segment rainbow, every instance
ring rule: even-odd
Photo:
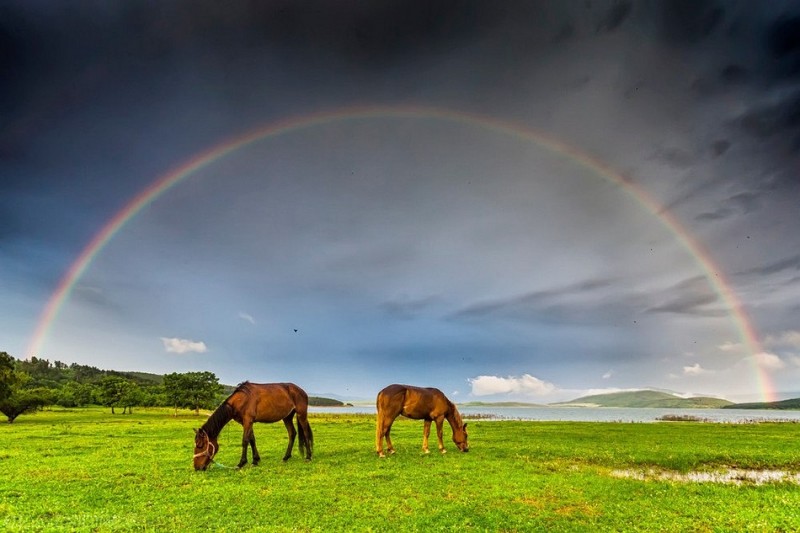
[[[401,106],[374,106],[341,109],[286,118],[255,129],[216,145],[198,154],[159,178],[137,195],[112,217],[84,248],[60,280],[42,312],[27,349],[27,356],[36,355],[40,350],[52,325],[77,282],[95,258],[124,225],[158,197],[198,171],[253,143],[297,131],[337,122],[376,119],[399,119],[440,120],[479,128],[531,142],[547,150],[567,157],[613,184],[617,185],[651,214],[659,219],[696,261],[710,284],[727,307],[743,342],[755,366],[758,383],[765,401],[773,401],[776,397],[770,377],[758,362],[758,355],[763,352],[758,336],[740,301],[721,271],[714,263],[709,253],[671,213],[667,211],[644,190],[598,159],[576,148],[536,130],[514,123],[472,113],[437,108]]]

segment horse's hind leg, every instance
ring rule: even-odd
[[[254,435],[254,431],[255,430],[251,429],[249,442],[252,452],[252,458],[253,456],[252,462],[253,466],[257,466],[260,462],[260,455],[257,450],[256,445],[256,440]]]
[[[379,457],[385,457],[382,444],[383,436],[383,420],[381,414],[379,413],[376,418],[376,443],[375,447],[376,451]]]
[[[392,420],[386,428],[385,432],[385,436],[387,447],[387,453],[391,455],[396,453],[391,440],[390,434],[393,422]]]
[[[286,461],[291,457],[294,444],[296,436],[296,431],[293,424],[294,412],[283,419],[284,424],[287,430],[288,436],[288,446],[285,454],[282,461]]]
[[[297,412],[297,423],[299,435],[299,442],[301,453],[305,452],[305,457],[306,461],[311,461],[313,454],[313,434],[310,425],[308,421],[306,412]]]
[[[379,414],[376,423],[376,452],[380,458],[386,457],[383,450],[383,439],[385,438],[387,446],[387,451],[390,455],[395,453],[390,436],[390,432],[393,421]]]

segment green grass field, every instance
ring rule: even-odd
[[[113,415],[99,409],[55,410],[20,417],[14,424],[0,424],[0,531],[249,530],[389,531],[393,530],[620,531],[800,531],[800,486],[788,482],[728,484],[621,478],[611,474],[616,470],[686,472],[734,468],[800,471],[800,424],[744,424],[661,423],[643,424],[557,422],[470,422],[470,453],[457,453],[446,425],[448,454],[421,454],[422,422],[398,419],[392,431],[398,454],[379,460],[374,453],[374,418],[366,415],[310,415],[315,438],[315,458],[309,463],[296,456],[286,463],[280,461],[287,442],[283,424],[255,425],[262,465],[239,470],[219,467],[196,473],[191,466],[193,432],[206,418],[185,412],[174,418],[169,410],[138,410],[132,415]],[[235,466],[240,454],[241,427],[231,422],[221,434],[218,462]]]

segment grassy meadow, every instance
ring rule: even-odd
[[[800,424],[709,424],[688,422],[640,424],[570,422],[470,421],[470,453],[457,453],[445,425],[448,453],[421,454],[422,422],[398,419],[392,431],[398,454],[379,460],[374,453],[374,420],[372,416],[311,414],[310,419],[315,438],[315,460],[305,463],[298,453],[287,463],[280,461],[287,442],[283,424],[255,425],[262,465],[239,470],[217,466],[198,473],[191,468],[193,432],[206,418],[185,411],[174,417],[170,410],[137,410],[131,415],[111,415],[106,409],[51,410],[21,417],[13,424],[0,424],[0,531],[123,531],[127,530],[304,531],[478,530],[529,531],[800,531],[800,486],[789,482],[725,484],[664,480],[658,474],[714,471],[731,468],[800,471]],[[233,422],[222,431],[217,460],[224,465],[236,465],[240,452],[241,427]],[[639,478],[619,477],[617,471],[639,472]]]

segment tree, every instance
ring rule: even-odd
[[[125,390],[120,400],[120,403],[123,407],[123,414],[125,414],[127,408],[129,414],[132,414],[132,410],[133,406],[142,404],[144,396],[140,387],[135,383],[129,381],[129,385]]]
[[[147,387],[142,387],[141,391],[143,395],[140,405],[146,407],[165,406],[169,406],[173,405],[168,399],[163,385],[154,385]]]
[[[12,375],[6,396],[0,400],[0,410],[7,418],[9,423],[12,423],[19,415],[30,412],[49,404],[52,402],[53,392],[49,389],[43,387],[31,388],[26,388],[26,384],[30,381],[30,376],[23,372],[15,371]]]
[[[20,363],[6,352],[0,352],[0,410],[7,418],[11,424],[19,415],[33,411],[52,402],[52,391],[44,388],[27,389],[26,385],[30,380],[30,376],[18,368]]]
[[[15,370],[15,359],[6,352],[0,352],[0,402],[11,395],[12,388],[18,383],[19,379]]]
[[[123,378],[116,376],[104,376],[99,383],[99,399],[102,405],[110,407],[112,414],[115,414],[115,407],[123,405],[126,395],[130,393],[130,389],[136,385],[131,382]]]
[[[205,371],[204,372],[173,373],[164,376],[164,385],[166,396],[176,410],[180,407],[192,408],[198,413],[200,408],[212,408],[223,389],[214,373]]]
[[[56,400],[57,404],[63,407],[81,407],[93,403],[95,396],[95,389],[92,385],[70,381],[65,384],[58,392],[58,396]]]
[[[20,389],[13,390],[11,395],[4,400],[0,402],[0,410],[7,418],[9,423],[12,423],[19,415],[33,411],[48,404],[48,400],[45,396],[47,389],[38,388],[34,389]]]

